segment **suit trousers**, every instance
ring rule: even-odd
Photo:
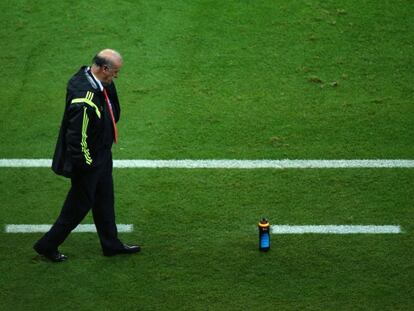
[[[114,189],[112,173],[113,165],[111,151],[107,149],[108,155],[104,156],[104,161],[96,167],[91,168],[87,170],[79,170],[75,172],[71,178],[71,187],[68,193],[60,214],[53,226],[36,244],[44,251],[55,251],[65,240],[71,232],[84,218],[91,209],[102,249],[107,250],[116,250],[122,248],[122,244],[118,238],[118,234],[115,221],[114,200]]]

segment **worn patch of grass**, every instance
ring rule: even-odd
[[[258,1],[254,2],[182,1],[171,3],[156,2],[146,3],[124,1],[121,6],[111,1],[102,1],[98,14],[91,3],[66,4],[62,3],[16,1],[12,7],[8,2],[1,3],[2,25],[0,32],[7,48],[0,56],[3,64],[2,99],[5,104],[0,106],[2,145],[0,157],[51,157],[63,108],[65,83],[81,64],[88,64],[95,51],[107,46],[117,48],[124,54],[125,62],[118,84],[123,110],[120,132],[120,144],[114,149],[117,158],[411,158],[414,153],[412,141],[414,120],[412,59],[413,55],[411,43],[413,5],[406,0],[391,3],[371,1],[338,3],[334,1],[308,2]],[[285,137],[286,144],[277,146],[269,141],[276,136]],[[29,123],[31,130],[20,130]]]
[[[1,53],[0,158],[51,158],[63,110],[66,82],[81,65],[88,64],[95,53],[106,46],[117,49],[124,55],[124,67],[117,82],[122,108],[119,145],[114,146],[114,158],[180,159],[184,158],[291,159],[414,158],[413,54],[412,43],[414,5],[409,1],[269,1],[100,1],[99,7],[90,2],[36,1],[19,0],[0,2],[0,34],[4,48]],[[93,234],[72,234],[61,248],[71,259],[59,266],[37,260],[31,247],[40,234],[0,234],[0,309],[26,310],[75,309],[206,310],[261,310],[267,308],[287,310],[413,310],[413,198],[413,171],[409,169],[295,170],[125,170],[115,170],[117,223],[134,223],[135,232],[121,235],[124,241],[141,243],[144,251],[140,255],[109,258],[101,257],[97,236]],[[70,182],[55,176],[47,169],[12,169],[0,168],[0,223],[52,223],[57,216]],[[277,224],[401,224],[406,232],[400,235],[357,236],[274,236],[269,254],[258,253],[255,224],[262,215]]]

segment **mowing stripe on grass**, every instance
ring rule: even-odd
[[[400,226],[396,225],[271,225],[271,233],[274,234],[397,234],[402,233]]]
[[[256,169],[261,168],[274,169],[297,168],[414,168],[414,160],[392,159],[338,160],[291,160],[287,159],[283,160],[195,160],[138,160],[114,160],[114,167],[119,168],[178,168],[195,169],[199,168],[222,169]],[[52,163],[50,159],[0,159],[0,167],[50,167]]]
[[[43,233],[49,231],[52,225],[48,224],[27,224],[21,225],[13,224],[5,225],[5,233],[37,233],[41,232]],[[94,224],[80,224],[71,232],[96,232],[96,228]],[[118,232],[133,232],[133,224],[117,224]]]

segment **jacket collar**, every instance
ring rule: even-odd
[[[88,81],[94,89],[98,89],[98,87],[100,91],[103,91],[103,86],[101,82],[97,79],[90,69],[90,67],[85,67],[85,74]]]

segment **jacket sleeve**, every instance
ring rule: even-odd
[[[94,160],[91,155],[90,148],[94,121],[97,116],[95,111],[99,111],[93,103],[90,96],[86,95],[85,97],[80,97],[72,99],[67,109],[67,123],[66,136],[67,152],[70,157],[72,164],[75,169],[87,169],[93,166]]]

